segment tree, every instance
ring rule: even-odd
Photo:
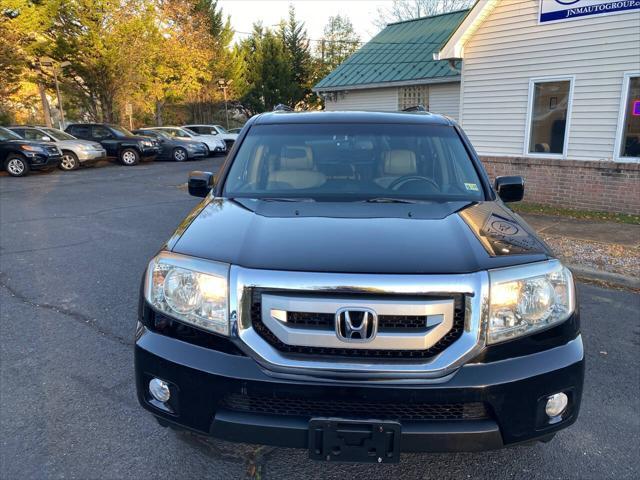
[[[330,17],[324,28],[322,39],[317,48],[317,54],[321,60],[323,71],[327,74],[339,65],[359,48],[361,44],[360,38],[356,33],[350,19],[345,16],[337,15]]]
[[[288,20],[281,25],[281,34],[289,63],[292,80],[290,87],[289,98],[287,103],[293,107],[306,98],[311,92],[311,86],[309,82],[311,69],[311,57],[308,37],[303,23],[297,20],[295,14],[295,8],[290,4]]]
[[[207,11],[194,8],[192,0],[166,0],[161,5],[160,16],[163,20],[159,27],[155,32],[155,40],[149,47],[148,53],[145,57],[147,61],[140,68],[146,68],[144,75],[147,81],[141,90],[143,96],[140,100],[152,101],[156,125],[163,125],[163,110],[166,102],[183,100],[189,93],[199,91],[212,77],[211,70],[203,67],[213,61],[215,51],[212,47],[210,18]]]
[[[261,24],[255,24],[251,35],[241,43],[242,55],[246,62],[246,66],[243,78],[243,86],[244,94],[241,99],[250,112],[255,113],[270,110],[279,103],[287,103],[290,98],[291,86],[293,79],[288,56],[282,36],[268,29],[264,29]]]
[[[373,22],[377,27],[383,28],[390,23],[439,14],[464,9],[470,7],[474,2],[474,0],[393,0],[391,7],[378,7],[378,18]]]

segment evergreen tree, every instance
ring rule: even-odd
[[[245,106],[250,112],[255,113],[273,109],[278,103],[288,103],[291,97],[291,86],[293,82],[293,78],[289,56],[282,36],[268,29],[264,29],[260,24],[256,24],[250,37],[243,41],[241,47],[246,63],[244,79],[244,95],[241,100]]]
[[[318,80],[325,76],[333,70],[345,60],[361,46],[360,38],[356,33],[354,28],[349,18],[345,16],[337,15],[330,17],[324,28],[323,35],[320,43],[317,48],[317,55],[320,60],[320,68],[318,74]]]
[[[295,8],[290,4],[288,20],[282,24],[282,35],[289,63],[292,80],[288,104],[293,107],[305,99],[311,92],[310,78],[311,68],[311,56],[308,37],[303,23],[298,21],[295,14]]]

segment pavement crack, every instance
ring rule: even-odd
[[[142,205],[128,205],[119,207],[115,207],[82,214],[74,215],[50,216],[44,217],[23,219],[2,223],[2,225],[10,225],[41,221],[58,220],[78,219],[82,218],[93,217],[115,211],[159,206],[161,205],[194,202],[190,197],[185,199],[168,201],[140,204]]]
[[[83,245],[89,243],[93,241],[91,238],[86,240],[78,242],[65,244],[56,246],[46,247],[41,247],[29,249],[9,251],[4,250],[0,247],[0,255],[16,254],[36,252],[65,248]]]
[[[20,293],[8,283],[8,279],[5,274],[0,273],[0,287],[4,288],[10,295],[25,305],[38,309],[46,310],[63,315],[78,323],[89,327],[103,336],[108,338],[120,344],[128,347],[133,346],[133,342],[125,338],[104,329],[98,324],[96,319],[90,317],[83,313],[71,310],[67,308],[46,303],[37,303]]]

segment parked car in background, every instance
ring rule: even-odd
[[[181,127],[168,126],[166,127],[153,127],[154,130],[164,132],[175,138],[195,140],[206,144],[211,154],[226,154],[227,150],[225,142],[221,139],[211,135],[199,134],[189,129]]]
[[[76,124],[71,124],[64,130],[68,133],[78,138],[92,141],[100,143],[106,151],[107,157],[117,159],[122,164],[126,166],[132,166],[137,164],[142,160],[153,160],[158,154],[160,150],[157,142],[147,137],[136,136],[124,128],[116,125],[97,123],[80,123]]]
[[[28,174],[30,170],[50,170],[56,168],[60,163],[62,159],[62,154],[58,147],[50,143],[29,141],[24,139],[7,128],[0,127],[0,164],[11,176],[18,177],[24,176]]]
[[[240,128],[235,128],[229,129],[226,131],[230,134],[234,134],[238,135],[241,132],[242,128],[243,127],[238,127]]]
[[[91,141],[78,139],[67,133],[57,129],[45,127],[29,126],[14,126],[8,128],[27,140],[47,142],[53,142],[61,150],[63,158],[59,166],[62,170],[68,171],[78,169],[81,165],[86,166],[106,158],[106,151],[100,143]]]
[[[159,145],[160,149],[157,159],[166,160],[173,160],[179,162],[187,160],[192,160],[204,158],[208,155],[209,149],[205,143],[196,140],[173,137],[167,133],[161,130],[156,130],[152,128],[144,128],[133,131],[137,135],[149,137],[157,141]]]
[[[206,135],[219,136],[225,143],[228,150],[232,147],[234,143],[237,139],[238,135],[237,133],[232,133],[228,131],[219,125],[184,125],[183,128],[187,128],[197,133],[202,135]]]

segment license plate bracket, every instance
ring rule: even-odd
[[[401,425],[397,422],[370,420],[360,420],[333,418],[314,418],[309,421],[309,457],[314,460],[334,462],[377,463],[399,463],[400,453]]]

